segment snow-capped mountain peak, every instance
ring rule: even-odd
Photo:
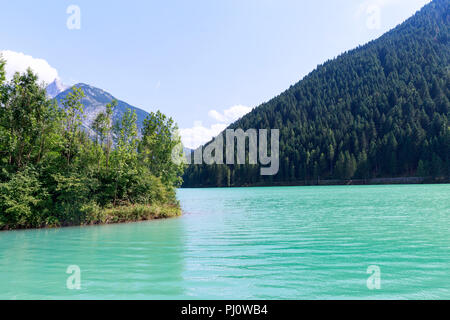
[[[47,94],[50,98],[54,98],[55,97],[60,93],[68,89],[70,87],[63,84],[60,79],[56,78],[53,82],[48,85],[46,89],[47,93]]]

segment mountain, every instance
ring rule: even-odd
[[[55,98],[57,95],[66,90],[70,87],[65,85],[58,79],[55,79],[53,82],[46,87],[47,95],[51,98]]]
[[[449,42],[450,0],[435,0],[424,7],[412,17],[376,40],[345,53],[336,58],[321,65],[300,81],[278,96],[260,106],[233,124],[228,128],[280,129],[280,169],[277,175],[270,177],[260,176],[258,166],[251,165],[231,166],[190,165],[184,176],[184,187],[266,185],[287,183],[291,184],[328,179],[363,179],[387,177],[448,177],[450,173],[450,46]]]
[[[127,103],[117,99],[109,93],[103,90],[83,83],[75,84],[75,87],[81,88],[86,96],[81,100],[84,107],[84,112],[85,118],[82,125],[90,132],[91,124],[99,113],[106,110],[106,105],[115,99],[118,103],[113,112],[113,122],[120,120],[125,112],[129,109],[136,112],[137,118],[137,126],[140,131],[142,128],[144,119],[147,117],[148,113],[145,111],[130,105]],[[63,99],[71,92],[71,88],[70,88],[58,94],[55,98],[61,107]]]

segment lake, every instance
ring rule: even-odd
[[[185,213],[181,218],[127,224],[45,230],[0,232],[0,299],[286,299],[450,299],[450,185],[386,185],[382,186],[286,187],[220,189],[182,189],[177,192]],[[79,266],[81,290],[69,290],[65,282],[72,275],[66,273],[68,266]],[[373,287],[375,280],[379,280],[380,288]]]

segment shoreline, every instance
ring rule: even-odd
[[[424,184],[446,184],[450,183],[450,178],[442,177],[443,178],[420,177],[398,177],[396,178],[382,178],[360,179],[356,179],[342,180],[338,179],[322,180],[314,180],[290,181],[266,183],[258,183],[227,186],[192,186],[186,187],[182,186],[181,189],[211,188],[231,188],[254,187],[277,187],[308,186],[338,186],[355,185],[353,186],[362,185],[401,185]]]
[[[182,211],[180,205],[168,204],[162,205],[133,205],[110,208],[100,208],[95,212],[90,212],[85,221],[75,222],[66,222],[43,225],[39,227],[29,228],[10,228],[7,226],[0,227],[0,232],[11,231],[39,230],[42,229],[57,229],[73,227],[82,227],[106,225],[132,223],[156,220],[175,218],[182,215]]]

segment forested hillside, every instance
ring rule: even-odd
[[[404,177],[408,176],[433,177],[447,177],[450,173],[450,87],[449,0],[435,0],[405,22],[376,40],[357,48],[321,65],[302,80],[277,97],[257,108],[229,127],[233,128],[280,129],[280,171],[276,176],[266,177],[259,175],[259,167],[254,165],[227,166],[191,165],[184,174],[184,187],[205,186],[237,186],[255,184],[265,184],[322,179],[363,179],[379,177]]]

